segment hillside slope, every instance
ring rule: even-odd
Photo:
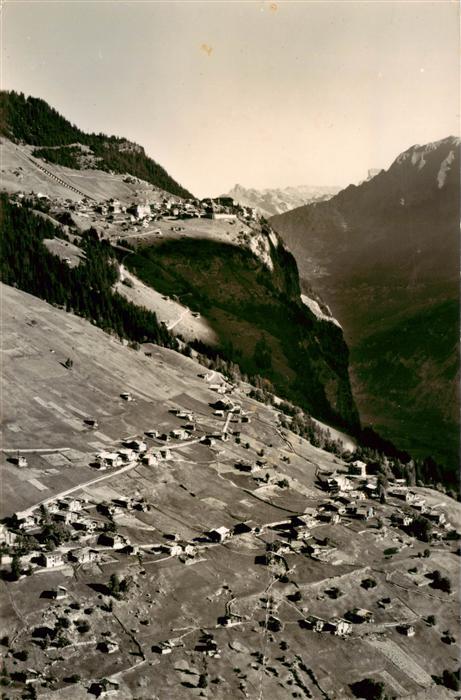
[[[272,233],[259,235],[268,245],[268,259],[258,257],[249,249],[216,241],[194,239],[172,240],[138,248],[136,255],[127,257],[126,263],[142,280],[162,293],[187,301],[190,308],[204,316],[220,341],[220,352],[228,359],[238,363],[245,374],[258,375],[270,380],[280,395],[297,403],[319,418],[353,430],[358,427],[358,418],[348,379],[348,352],[340,327],[326,316],[317,317],[301,300],[298,273],[295,260]]]
[[[363,409],[362,419],[365,423],[372,422],[379,433],[390,435],[401,448],[419,457],[435,455],[442,464],[453,465],[453,476],[446,479],[457,483],[456,458],[459,448],[458,422],[459,384],[458,350],[459,344],[459,306],[457,300],[449,300],[422,310],[397,323],[370,335],[355,347],[351,353],[353,390],[356,400]]]
[[[459,257],[459,140],[451,137],[432,144],[412,147],[398,157],[390,168],[358,186],[350,186],[327,202],[306,206],[272,219],[271,223],[295,254],[302,278],[308,280],[327,302],[345,330],[345,336],[350,344],[360,411],[366,419],[381,429],[389,437],[411,446],[420,453],[427,449],[428,425],[431,429],[433,455],[443,458],[448,469],[456,470],[458,459],[456,428],[459,401],[456,387],[458,368],[456,344],[453,340],[453,328],[457,328]],[[452,313],[443,313],[427,344],[427,314],[433,319],[437,317],[437,307],[451,301]],[[376,400],[385,384],[391,401]],[[411,375],[411,392],[407,380],[401,382],[401,372]],[[448,395],[453,399],[448,410],[445,402]]]
[[[139,178],[98,169],[98,162],[91,163],[92,167],[84,167],[77,169],[42,160],[34,155],[35,149],[28,145],[16,143],[5,137],[1,137],[0,142],[2,160],[1,173],[1,189],[11,193],[32,193],[47,197],[51,200],[70,200],[77,203],[83,198],[92,201],[106,201],[113,197],[126,207],[135,202],[143,204],[146,200],[151,202],[160,201],[166,197],[172,197],[164,190]],[[174,201],[182,201],[176,195]]]
[[[86,134],[67,120],[43,100],[14,92],[0,91],[0,134],[10,139],[39,147],[35,151],[35,155],[49,162],[68,167],[79,169],[83,163],[99,169],[119,173],[129,173],[171,193],[183,197],[191,197],[190,193],[173,179],[164,168],[147,156],[143,147],[122,138],[100,134]]]
[[[208,240],[197,238],[171,238],[160,243],[146,242],[133,255],[128,248],[112,248],[108,240],[100,241],[88,232],[78,237],[81,253],[80,265],[70,267],[66,261],[49,253],[50,240],[65,234],[48,219],[39,216],[19,200],[10,203],[6,195],[2,195],[3,225],[3,264],[1,274],[4,281],[92,320],[96,324],[135,343],[149,340],[172,347],[179,347],[169,331],[177,324],[174,320],[164,324],[153,311],[161,312],[163,305],[152,299],[148,310],[138,305],[136,295],[128,295],[128,301],[113,289],[119,279],[115,256],[119,255],[125,266],[158,292],[183,303],[184,313],[200,314],[214,341],[212,348],[195,343],[196,347],[215,357],[217,352],[227,360],[239,364],[243,372],[252,376],[257,375],[271,381],[280,395],[298,403],[320,419],[354,431],[358,428],[358,416],[351,391],[348,373],[348,351],[339,326],[323,315],[320,319],[301,301],[297,264],[270,229],[246,233],[242,243],[231,245],[214,238],[211,225]]]
[[[247,397],[248,385],[235,385],[227,399],[242,412],[232,413],[228,439],[223,439],[225,419],[214,414],[212,405],[216,397],[197,362],[165,348],[155,348],[149,355],[127,347],[87,321],[18,290],[1,285],[7,343],[2,344],[3,386],[8,399],[4,416],[4,449],[1,458],[3,515],[19,514],[2,522],[1,536],[13,538],[13,544],[3,544],[0,583],[0,630],[6,650],[2,673],[9,697],[28,697],[32,686],[41,700],[73,700],[110,695],[118,698],[152,700],[153,692],[174,700],[191,700],[207,685],[217,700],[244,695],[282,700],[295,694],[304,699],[323,697],[357,698],[354,686],[366,677],[384,681],[387,695],[435,700],[457,696],[434,681],[446,670],[457,671],[457,655],[446,650],[459,608],[459,592],[445,589],[456,581],[458,541],[449,538],[449,529],[461,526],[461,504],[428,489],[412,489],[448,518],[447,528],[434,526],[440,536],[434,543],[420,541],[399,525],[403,501],[391,495],[386,503],[368,499],[359,503],[374,508],[374,516],[364,520],[334,496],[323,491],[316,477],[318,468],[347,481],[347,464],[280,425],[280,412]],[[148,453],[101,472],[93,466],[96,453],[119,451],[135,435],[145,441]],[[174,409],[194,414],[194,431],[187,439],[170,436],[168,446],[151,432],[175,434],[183,421]],[[255,465],[264,450],[264,467],[245,474],[238,465]],[[445,584],[443,592],[430,582],[434,569]],[[18,447],[28,463],[21,467],[14,463]],[[408,640],[402,626],[411,624],[416,633]],[[87,427],[87,418],[98,419],[98,428]],[[133,401],[123,401],[120,392],[130,391]],[[372,619],[365,621],[358,614],[369,610]],[[71,354],[72,370],[62,363]],[[19,571],[11,577],[13,557]]]

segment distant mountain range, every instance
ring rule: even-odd
[[[312,202],[321,201],[328,199],[340,191],[340,187],[310,186],[297,186],[282,188],[264,189],[260,190],[251,188],[245,188],[237,183],[226,195],[233,198],[239,204],[257,209],[261,214],[267,217],[283,213],[295,208]]]
[[[358,186],[351,185],[328,201],[311,204],[272,218],[271,223],[295,254],[302,278],[321,295],[343,327],[350,346],[355,390],[362,418],[400,446],[420,454],[435,454],[453,469],[457,469],[459,452],[458,421],[459,236],[460,140],[450,137],[434,143],[413,146],[397,157],[387,171],[381,171]]]

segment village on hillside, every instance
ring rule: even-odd
[[[449,0],[4,0],[0,5],[0,700],[461,700],[460,261],[460,6]]]
[[[308,698],[336,700],[351,697],[435,700],[453,696],[459,682],[458,643],[459,609],[456,587],[460,550],[461,510],[453,498],[400,478],[361,451],[353,438],[325,425],[322,429],[332,450],[320,449],[296,431],[294,408],[274,395],[266,406],[249,383],[202,364],[197,351],[187,356],[150,343],[129,343],[72,314],[17,289],[3,285],[5,341],[2,348],[4,393],[9,397],[3,417],[0,640],[4,697],[79,700],[89,697],[144,698]],[[70,267],[79,266],[85,255],[81,240],[84,232],[130,256],[136,246],[185,237],[205,238],[247,247],[270,267],[269,242],[277,247],[276,234],[261,235],[263,222],[255,210],[225,198],[201,200],[177,198],[129,176],[99,173],[97,185],[104,196],[89,196],[85,179],[96,175],[82,170],[80,186],[69,169],[47,165],[14,146],[14,161],[3,163],[12,202],[60,226],[58,234],[42,243]],[[187,333],[182,320],[187,316],[192,338],[209,331],[199,313],[145,286],[120,263],[116,289],[127,298],[156,312],[167,329]],[[331,320],[320,308],[313,312]]]
[[[283,540],[270,548],[270,552],[301,552],[321,561],[327,561],[334,557],[335,547],[327,543],[318,543],[311,531],[322,524],[337,525],[345,519],[365,522],[382,517],[382,506],[389,503],[400,507],[389,515],[389,524],[411,534],[413,525],[422,514],[431,525],[431,537],[439,541],[453,537],[456,531],[440,507],[427,505],[426,499],[406,485],[405,479],[395,479],[384,488],[377,476],[367,473],[367,463],[356,459],[335,470],[316,469],[316,484],[325,494],[314,507],[310,506],[288,519],[270,523],[243,521],[229,528],[220,523],[197,539],[201,542],[179,542],[177,537],[172,538],[174,543],[152,543],[133,546],[128,537],[116,533],[116,517],[135,511],[143,513],[151,511],[151,506],[144,498],[126,497],[98,503],[71,495],[81,488],[75,487],[61,497],[44,499],[36,507],[13,513],[0,528],[0,541],[6,549],[21,541],[22,535],[38,536],[37,549],[21,559],[21,567],[27,567],[28,576],[42,568],[55,568],[68,564],[94,562],[111,550],[120,550],[129,555],[144,553],[194,557],[200,549],[243,533],[261,533],[268,529],[283,533]],[[202,375],[209,388],[220,397],[209,403],[211,422],[217,424],[215,430],[207,432],[192,410],[179,407],[169,410],[177,425],[168,431],[152,428],[139,435],[120,438],[119,444],[95,454],[88,466],[96,472],[107,472],[103,478],[114,477],[140,465],[155,469],[161,464],[175,459],[175,453],[191,445],[203,445],[212,449],[231,440],[240,445],[245,428],[251,420],[249,413],[230,397],[236,388],[218,372],[210,371]],[[253,457],[240,459],[234,463],[235,473],[249,474],[256,483],[289,487],[288,475],[268,462],[263,448]],[[22,469],[29,467],[27,456],[29,450],[4,450],[11,463]],[[57,546],[55,540],[64,525],[74,531],[65,545]],[[82,423],[97,436],[100,423],[94,418],[85,418]],[[120,393],[121,402],[131,402],[136,400],[130,391]],[[3,555],[3,563],[12,562],[14,556]],[[29,452],[42,452],[40,448]]]
[[[150,346],[135,350],[91,327],[73,351],[73,363],[62,362],[53,386],[31,377],[29,406],[14,368],[23,354],[10,353],[12,400],[6,425],[3,455],[6,517],[0,526],[2,587],[12,608],[2,608],[3,675],[9,697],[151,697],[149,689],[154,675],[169,697],[209,696],[255,698],[260,686],[275,697],[354,697],[353,686],[374,678],[397,697],[437,697],[450,681],[459,609],[454,591],[459,552],[459,512],[449,498],[398,479],[385,480],[351,450],[347,460],[314,447],[289,429],[290,416],[250,398],[251,389],[172,351]],[[4,322],[20,330],[12,350],[26,331],[43,375],[47,376],[69,341],[87,323],[34,298],[25,306],[18,290],[4,289],[13,313]],[[26,429],[36,420],[34,405],[48,426],[46,434]],[[367,650],[375,650],[371,668]],[[329,673],[334,664],[342,673]]]
[[[82,230],[92,227],[100,238],[112,239],[129,235],[134,238],[138,234],[162,235],[162,229],[158,229],[158,222],[166,222],[170,224],[165,230],[179,232],[183,230],[180,226],[172,226],[171,222],[193,219],[211,219],[216,222],[225,221],[234,224],[238,222],[250,224],[259,220],[260,216],[254,208],[240,205],[230,197],[184,199],[155,187],[131,175],[120,175],[98,171],[77,171],[49,163],[33,155],[33,149],[24,145],[20,146],[2,138],[3,159],[1,171],[3,187],[13,193],[19,203],[23,200],[38,204],[37,208],[59,216],[59,221]],[[121,192],[118,198],[110,194],[116,191]]]

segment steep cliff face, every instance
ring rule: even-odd
[[[264,377],[270,380],[279,394],[300,404],[315,416],[352,430],[358,427],[358,415],[352,395],[348,375],[348,351],[340,327],[327,317],[319,317],[301,299],[298,271],[295,259],[271,231],[267,231],[264,235],[270,255],[271,264],[252,253],[251,249],[205,240],[188,240],[170,241],[139,248],[136,255],[127,257],[126,264],[145,282],[164,294],[175,295],[193,310],[204,315],[220,340],[221,351],[227,358],[237,362],[245,373]]]
[[[387,436],[416,454],[432,454],[442,460],[449,469],[456,470],[458,461],[458,400],[456,386],[458,367],[457,342],[459,291],[459,140],[451,137],[438,142],[413,147],[398,156],[390,168],[358,186],[349,186],[330,201],[300,208],[270,220],[272,224],[295,254],[302,278],[309,281],[329,305],[342,326],[351,349],[352,371],[361,415]],[[447,416],[446,396],[453,400]]]

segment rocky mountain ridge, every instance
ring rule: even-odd
[[[237,183],[229,192],[226,196],[231,197],[240,204],[252,207],[258,210],[263,216],[268,217],[286,212],[297,207],[313,202],[326,200],[338,192],[340,187],[318,186],[290,186],[283,188],[268,188],[264,189],[246,188]]]

